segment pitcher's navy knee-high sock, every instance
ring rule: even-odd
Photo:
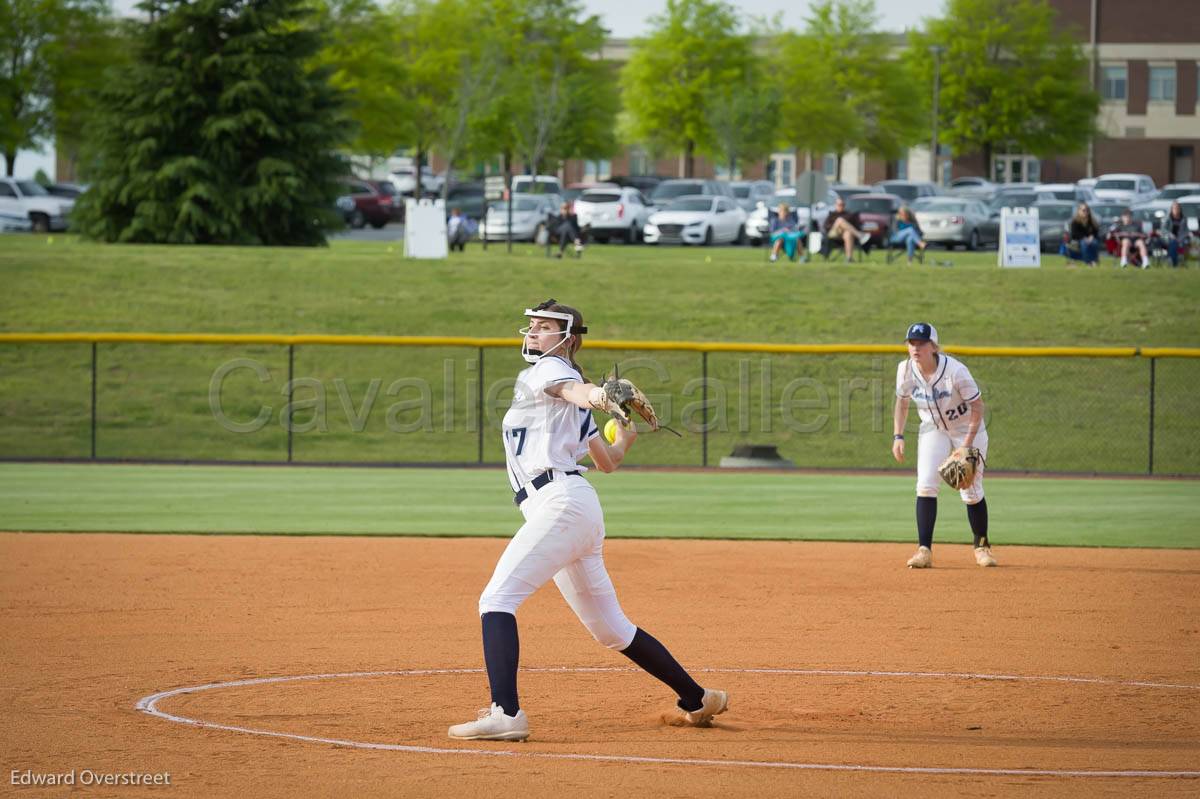
[[[694,711],[702,708],[704,691],[670,653],[663,644],[639,627],[630,645],[621,652],[643,669],[673,689],[680,697],[678,704],[685,711]]]
[[[502,612],[488,612],[481,615],[484,655],[490,686],[492,702],[502,707],[506,715],[515,716],[520,709],[517,692],[517,675],[519,659],[519,641],[517,624],[514,614]]]
[[[916,517],[919,545],[931,548],[933,541],[933,535],[937,512],[937,497],[930,497],[918,496],[916,500]]]
[[[990,546],[988,538],[988,513],[985,497],[977,503],[967,506],[967,514],[973,535],[975,547],[986,547]]]

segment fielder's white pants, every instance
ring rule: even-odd
[[[612,649],[623,650],[632,643],[636,629],[621,610],[614,587],[603,562],[604,525],[602,509],[594,489],[582,476],[556,476],[555,480],[530,494],[520,508],[526,520],[508,544],[480,598],[479,613],[504,612],[515,614],[522,603],[551,578],[579,619],[600,643]]]
[[[918,466],[916,488],[917,496],[936,497],[943,483],[937,469],[955,448],[962,446],[967,432],[950,432],[931,425],[927,428],[923,423],[918,440]],[[983,481],[984,466],[980,464],[971,486],[959,492],[964,503],[969,505],[976,504],[984,498]],[[979,449],[986,460],[988,448],[988,438],[986,429],[980,429],[974,440],[973,446]]]

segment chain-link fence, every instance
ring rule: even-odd
[[[502,463],[500,424],[517,373],[525,366],[513,342],[489,340],[404,340],[408,346],[364,346],[310,341],[271,344],[269,338],[221,337],[221,343],[148,343],[136,341],[16,341],[0,337],[0,459],[63,459],[347,463]],[[782,457],[806,468],[900,468],[890,458],[895,372],[905,353],[898,347],[813,348],[810,352],[704,351],[706,345],[594,344],[581,352],[581,364],[594,381],[619,364],[620,372],[642,386],[666,423],[683,434],[680,438],[664,432],[638,442],[636,464],[714,467],[738,445],[774,445]],[[984,391],[992,469],[1139,474],[1200,475],[1200,351],[1159,351],[1156,357],[1103,357],[1085,353],[1051,357],[975,348],[964,359]],[[915,430],[918,416],[911,410],[908,429]]]

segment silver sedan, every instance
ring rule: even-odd
[[[932,198],[924,201],[913,210],[927,242],[944,244],[948,249],[962,243],[968,250],[978,249],[985,244],[996,243],[998,228],[989,225],[989,211],[981,202],[954,198]]]

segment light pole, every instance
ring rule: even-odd
[[[930,181],[937,185],[939,184],[938,168],[939,156],[938,130],[939,118],[940,70],[941,55],[945,52],[945,47],[938,45],[933,45],[928,47],[934,58],[934,75],[932,113],[932,133],[930,163]]]

